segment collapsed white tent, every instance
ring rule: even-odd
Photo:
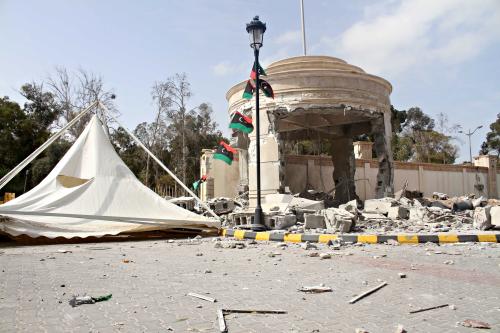
[[[94,115],[86,128],[62,159],[42,182],[33,189],[17,198],[0,206],[0,230],[13,236],[26,235],[33,237],[43,236],[50,238],[63,237],[65,238],[114,235],[124,232],[136,232],[182,228],[203,230],[220,228],[220,222],[215,219],[195,214],[166,201],[140,182],[116,153],[105,132],[99,119]]]

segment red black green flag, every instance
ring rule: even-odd
[[[248,100],[251,99],[255,90],[255,83],[252,79],[248,80],[243,94],[243,98]]]
[[[260,87],[266,97],[270,97],[274,99],[274,94],[273,90],[271,86],[268,82],[264,80],[260,80],[259,85],[260,83]]]
[[[252,119],[238,112],[235,112],[231,121],[229,127],[233,129],[239,130],[245,133],[250,133],[252,132],[254,128],[252,124]]]
[[[229,165],[231,165],[234,158],[234,154],[236,153],[236,150],[229,145],[223,141],[221,141],[214,155],[214,159],[218,159],[223,161]]]
[[[259,76],[265,76],[267,75],[264,69],[261,66],[259,62],[257,65]],[[250,74],[250,78],[253,80],[256,80],[256,76],[255,63],[254,61],[254,66],[253,66]]]
[[[199,180],[195,181],[192,185],[194,190],[197,190],[201,184],[205,182],[207,178],[207,175],[203,175]]]

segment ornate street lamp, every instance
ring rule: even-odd
[[[255,213],[254,222],[251,227],[253,231],[258,231],[267,230],[263,223],[263,214],[261,204],[261,193],[260,170],[260,127],[259,94],[260,90],[259,73],[259,51],[263,44],[263,37],[266,30],[266,24],[260,21],[258,16],[255,16],[251,22],[246,25],[246,30],[249,34],[250,40],[250,45],[254,50],[255,62],[254,62],[256,77],[255,81],[256,93],[256,112],[255,116],[256,122],[256,153],[257,175],[257,203]]]

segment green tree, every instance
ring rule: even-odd
[[[491,153],[495,154],[498,157],[500,157],[500,113],[497,114],[497,118],[494,122],[490,124],[490,131],[486,134],[486,139],[483,143],[481,152],[486,154]]]

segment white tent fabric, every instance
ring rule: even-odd
[[[220,221],[195,214],[166,201],[141,183],[128,168],[115,151],[106,134],[99,119],[94,116],[78,139],[61,160],[43,181],[30,191],[0,206],[0,230],[13,236],[26,235],[33,237],[44,236],[50,238],[61,237],[65,238],[114,235],[124,232],[136,232],[182,228],[205,230],[220,228]]]

